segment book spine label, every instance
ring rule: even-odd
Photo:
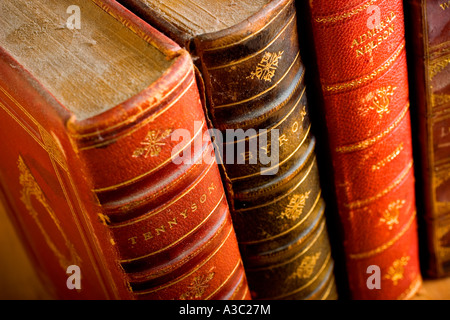
[[[403,7],[401,1],[348,1],[344,4],[333,5],[326,1],[315,1],[310,3],[311,15],[320,81],[335,178],[335,186],[339,212],[344,231],[344,244],[346,252],[348,277],[352,296],[357,299],[395,299],[407,297],[416,290],[420,283],[414,190],[414,179],[404,32]],[[373,264],[381,269],[381,289],[371,290],[367,285],[367,268]]]
[[[408,1],[411,23],[411,33],[412,43],[411,50],[413,66],[413,76],[415,80],[415,94],[417,103],[419,120],[419,133],[422,151],[421,167],[424,184],[423,188],[426,212],[424,223],[428,224],[429,260],[428,273],[433,276],[441,276],[450,275],[450,148],[450,30],[448,26],[450,22],[450,12],[449,3],[444,1],[429,0],[414,1]]]

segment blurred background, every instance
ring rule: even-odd
[[[50,296],[40,281],[28,258],[23,246],[18,238],[1,202],[0,203],[0,300],[49,300]]]

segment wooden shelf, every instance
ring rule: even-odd
[[[450,277],[447,278],[440,279],[434,280],[425,280],[422,287],[412,300],[450,300]]]

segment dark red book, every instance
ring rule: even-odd
[[[0,187],[11,218],[41,273],[53,290],[54,298],[77,299],[246,299],[250,297],[234,230],[219,171],[208,132],[191,59],[186,51],[113,1],[49,1],[34,3],[19,0],[2,4],[0,18],[0,133],[2,137],[2,155],[0,159]],[[68,266],[78,266],[81,274],[81,289],[71,289],[67,287]],[[179,163],[174,160],[178,154],[189,152],[191,161]],[[191,139],[181,139],[175,135],[180,129]],[[81,18],[81,28],[76,25],[77,11]]]

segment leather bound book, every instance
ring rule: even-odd
[[[450,2],[441,0],[439,1],[409,1],[406,9],[408,13],[407,36],[409,43],[410,70],[413,99],[416,110],[417,133],[413,136],[418,143],[418,148],[421,152],[417,157],[420,164],[418,177],[421,181],[418,190],[424,205],[424,214],[421,221],[424,227],[424,239],[427,239],[423,257],[424,268],[429,276],[440,277],[450,275]]]
[[[290,0],[226,1],[201,0],[187,1],[121,0],[122,3],[189,51],[198,70],[198,77],[201,84],[204,102],[213,132],[216,151],[222,166],[222,175],[251,292],[254,299],[337,299],[334,268],[324,216],[325,204],[322,197],[315,151],[315,139],[312,135],[304,83],[304,68],[299,51],[295,2]]]
[[[54,297],[68,299],[249,299],[250,295],[233,225],[200,98],[192,62],[187,52],[114,1],[51,0],[40,2],[17,0],[0,4],[0,131],[2,138],[2,156],[0,160],[0,187],[11,217],[42,275],[54,289]],[[78,266],[81,277],[81,288],[69,290],[67,268],[73,265]],[[78,12],[81,23],[78,29],[76,22]],[[184,161],[178,161],[182,153]]]
[[[326,124],[334,179],[336,198],[342,233],[350,295],[354,299],[402,299],[411,297],[421,285],[418,255],[418,244],[411,131],[405,46],[403,1],[369,1],[355,0],[340,2],[314,0],[309,3],[309,13],[316,58],[322,112]]]

